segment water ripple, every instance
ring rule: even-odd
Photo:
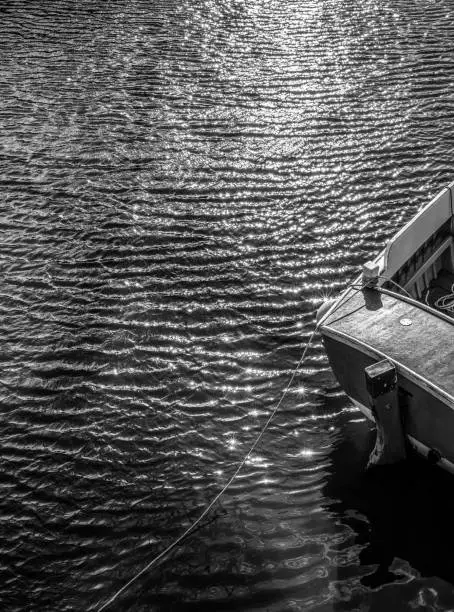
[[[400,2],[185,0],[178,4],[160,1],[51,3],[11,0],[1,5],[0,126],[2,240],[0,244],[2,283],[0,292],[2,473],[0,601],[2,610],[88,610],[105,600],[184,529],[227,481],[276,403],[313,329],[315,311],[324,298],[341,290],[360,265],[452,177],[453,45],[452,7],[445,1]],[[362,469],[369,444],[368,425],[349,404],[331,375],[320,339],[315,339],[304,365],[269,431],[216,511],[161,569],[143,577],[121,600],[118,610],[267,610],[448,609],[454,599],[453,578],[427,550],[449,544],[450,518],[440,508],[451,507],[430,490],[431,475],[408,478],[404,494],[392,484],[363,483]],[[421,505],[420,489],[428,489],[442,534],[429,528],[423,511],[418,525],[372,500],[398,496],[400,510]]]

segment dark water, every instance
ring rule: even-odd
[[[324,296],[342,289],[362,262],[376,253],[401,224],[454,176],[454,3],[446,0],[266,0],[1,1],[0,6],[1,353],[0,610],[95,610],[190,524],[233,472],[277,401],[313,328],[315,311]],[[363,473],[371,442],[370,428],[341,392],[329,368],[319,337],[315,340],[295,384],[256,453],[212,515],[174,556],[139,580],[111,606],[116,610],[379,611],[454,610],[453,480],[416,463],[382,476]]]

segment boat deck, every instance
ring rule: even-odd
[[[372,289],[365,289],[355,293],[351,291],[344,297],[341,305],[333,314],[329,315],[322,325],[323,333],[339,337],[348,343],[349,339],[366,346],[380,358],[387,358],[413,372],[418,378],[422,378],[431,388],[436,387],[445,396],[454,402],[454,370],[452,366],[454,359],[454,322],[433,313],[413,302],[407,301],[399,296]]]

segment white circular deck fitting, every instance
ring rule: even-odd
[[[405,326],[409,326],[412,325],[412,320],[408,318],[402,318],[400,321],[401,325]]]

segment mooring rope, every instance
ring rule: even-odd
[[[308,340],[296,367],[295,367],[285,388],[281,395],[279,400],[246,454],[232,475],[221,489],[193,523],[177,538],[147,564],[102,605],[97,610],[97,612],[103,612],[123,593],[137,580],[161,561],[189,536],[209,513],[223,495],[232,484],[246,463],[264,435],[280,407],[289,390],[292,385],[296,375],[306,357],[307,353],[318,330],[327,317],[333,314],[356,294],[367,286],[367,283],[360,285],[354,285],[350,282],[345,291],[345,295],[333,309],[330,308],[320,319],[317,323]],[[345,298],[349,290],[353,290],[352,294],[346,301]]]
[[[413,299],[413,296],[402,286],[391,278],[380,275],[379,274],[379,278],[381,278],[386,281],[391,283],[406,294],[409,297]]]

